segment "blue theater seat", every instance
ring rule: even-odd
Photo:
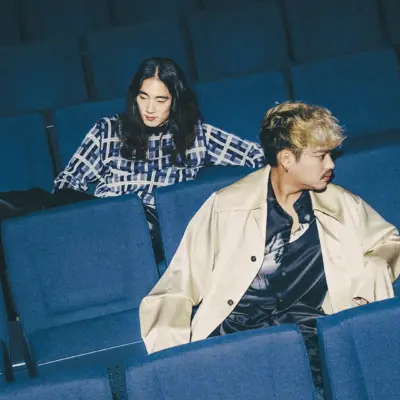
[[[265,114],[266,110],[275,105],[275,103],[285,101],[289,97],[283,76],[280,72],[274,71],[260,74],[249,75],[241,77],[220,80],[213,82],[198,83],[195,87],[202,112],[204,115],[206,122],[216,126],[228,132],[237,134],[241,137],[254,142],[259,142],[259,133],[262,121]]]
[[[344,311],[334,315],[317,320],[318,338],[320,343],[326,400],[382,400],[398,400],[400,393],[400,369],[398,365],[400,357],[399,331],[400,327],[400,298],[395,298]]]
[[[398,22],[400,18],[400,2],[396,0],[379,0],[382,6],[384,19],[383,18],[383,23],[384,23],[389,35],[389,39],[392,45],[400,45],[400,25]]]
[[[336,160],[335,177],[334,182],[344,187],[354,193],[360,196],[367,202],[387,220],[400,229],[400,165],[399,161],[400,147],[400,133],[398,140],[390,142],[382,135],[378,138],[382,140],[381,146],[373,142],[370,146],[358,150],[346,151],[346,143],[344,143],[344,154]],[[385,141],[389,142],[385,145]]]
[[[0,192],[4,192],[14,190],[23,190],[38,187],[44,189],[51,190],[53,178],[53,174],[49,151],[43,119],[39,114],[28,114],[15,117],[6,117],[0,118]]]
[[[153,20],[160,17],[171,17],[182,16],[190,12],[196,12],[200,7],[200,0],[154,0],[150,2],[139,0],[110,0],[110,8],[114,24],[119,25],[133,25],[137,23],[149,20]]]
[[[37,378],[30,380],[25,380],[22,382],[16,382],[0,389],[0,400],[6,400],[12,399],[15,400],[76,400],[82,399],[89,400],[112,400],[112,394],[105,373],[94,371],[84,372],[80,371],[65,373],[61,375],[50,375],[43,378]]]
[[[6,381],[12,380],[12,375],[10,359],[10,346],[8,326],[8,321],[5,303],[4,295],[1,285],[0,288],[0,389]]]
[[[198,76],[200,80],[211,80],[281,68],[287,62],[286,43],[281,13],[276,0],[267,0],[259,4],[252,4],[244,6],[195,14],[188,20]],[[251,89],[248,94],[251,96]]]
[[[23,18],[24,30],[28,40],[41,40],[55,37],[56,36],[80,36],[97,29],[106,29],[110,24],[108,8],[106,0],[71,0],[65,1],[43,0],[22,0],[21,6]]]
[[[20,28],[17,11],[16,0],[0,0],[0,46],[5,45],[18,44],[21,40],[21,35]]]
[[[293,68],[292,73],[295,99],[328,107],[345,127],[346,133],[350,136],[381,132],[400,128],[400,114],[398,110],[400,106],[400,77],[398,71],[398,62],[394,49],[383,49],[375,51],[364,52],[312,63]]]
[[[61,39],[41,42],[28,45],[6,46],[0,48],[1,71],[0,76],[0,114],[20,113],[29,110],[39,110],[63,106],[85,101],[87,96],[80,56],[77,42],[74,40]]]
[[[125,98],[118,99],[100,102],[83,103],[78,105],[60,109],[55,111],[54,120],[56,131],[56,144],[58,151],[60,168],[65,168],[67,164],[89,131],[97,121],[104,117],[108,117],[125,110]]]
[[[380,46],[383,42],[383,35],[380,24],[378,8],[375,0],[339,0],[331,1],[309,0],[284,0],[285,8],[293,51],[294,61],[300,63],[319,58],[326,58],[337,55],[351,53]]]
[[[160,188],[155,191],[155,196],[156,206],[160,224],[161,234],[164,250],[166,265],[170,263],[178,247],[187,225],[195,214],[212,193],[224,187],[229,185],[243,177],[253,170],[243,167],[230,167],[222,166],[220,167],[212,167],[202,170],[198,179]]]
[[[175,19],[165,19],[146,22],[130,27],[120,27],[92,34],[87,36],[88,55],[92,68],[96,98],[102,100],[124,96],[139,65],[146,58],[157,56],[171,58],[189,75],[188,63],[183,40],[182,32],[178,23]]]
[[[240,400],[244,399],[283,400],[313,400],[315,396],[305,347],[300,333],[295,325],[286,325],[221,336],[155,353],[142,360],[128,365],[126,372],[128,400],[161,400],[165,399],[184,400],[190,399],[203,400]]]
[[[148,227],[140,199],[133,194],[110,199],[97,199],[8,220],[2,223],[3,245],[11,290],[20,322],[31,350],[33,361],[37,366],[39,373],[74,366],[108,365],[125,357],[130,358],[146,353],[141,339],[138,316],[138,308],[141,300],[155,284],[158,278]]]

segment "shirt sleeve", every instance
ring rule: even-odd
[[[78,191],[82,191],[86,192],[88,189],[88,184],[102,180],[102,171],[104,167],[101,158],[101,150],[102,134],[105,128],[106,123],[104,121],[100,121],[93,126],[93,127],[86,136],[82,143],[73,156],[64,170],[56,177],[54,184],[54,191],[65,189],[72,189]]]
[[[200,303],[214,266],[215,226],[215,216],[214,212],[215,194],[206,201],[190,222],[178,248],[169,266],[157,284],[146,297],[142,300],[139,311],[140,317],[141,333],[148,353],[191,342],[191,322],[192,308]]]
[[[265,164],[265,158],[261,146],[256,143],[243,139],[233,134],[228,133],[224,131],[207,124],[203,124],[203,129],[205,133],[207,145],[207,164],[217,165],[234,166],[232,165],[244,166],[257,169],[263,167]]]

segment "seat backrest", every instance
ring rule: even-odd
[[[77,37],[93,30],[100,29],[106,29],[110,24],[110,19],[108,9],[107,0],[72,0],[64,1],[40,0],[21,0],[21,6],[24,30],[26,36],[28,40],[41,40],[59,36],[68,36]]]
[[[303,63],[311,60],[327,58],[343,54],[350,54],[359,51],[378,47],[383,44],[383,35],[377,3],[375,0],[337,0],[333,1],[307,0],[284,0],[285,10],[293,53],[295,63]]]
[[[348,136],[360,135],[380,132],[400,128],[400,115],[398,111],[400,104],[400,77],[398,71],[398,62],[394,49],[382,49],[375,51],[363,52],[355,54],[312,63],[293,68],[292,73],[295,99],[305,101],[309,103],[321,105],[331,110],[345,128]]]
[[[360,196],[368,203],[388,221],[400,229],[400,164],[399,160],[400,148],[400,132],[398,132],[398,140],[390,143],[385,141],[385,136],[380,136],[382,143],[380,146],[375,146],[367,147],[359,151],[348,152],[344,151],[344,155],[336,160],[335,177],[334,182],[342,186],[348,190]]]
[[[126,372],[128,400],[158,400],[167,399],[182,400],[191,399],[202,400],[279,399],[283,400],[302,399],[310,400],[315,398],[307,355],[301,334],[293,324],[227,335],[177,347],[153,354],[143,360],[128,365]]]
[[[12,117],[6,117],[0,118],[0,192],[15,190],[23,190],[38,187],[44,189],[51,190],[52,186],[53,176],[50,154],[44,123],[42,117],[38,114],[31,114]]]
[[[29,400],[47,399],[68,400],[75,400],[79,399],[92,400],[112,400],[112,395],[111,390],[107,379],[105,373],[94,371],[65,371],[61,374],[53,375],[12,383],[0,389],[0,399]]]
[[[269,72],[228,79],[223,79],[213,82],[205,82],[196,84],[196,90],[201,108],[203,114],[207,123],[214,125],[228,132],[237,134],[241,137],[256,142],[260,142],[258,138],[262,120],[267,109],[275,105],[276,102],[286,101],[289,97],[283,76],[279,71]]]
[[[59,157],[58,162],[62,169],[65,168],[71,158],[89,131],[97,121],[104,117],[111,116],[124,110],[125,106],[125,101],[122,97],[121,99],[99,102],[84,103],[78,105],[60,109],[55,111],[54,120],[56,131],[56,145]]]
[[[21,41],[21,37],[20,26],[17,11],[16,1],[12,0],[1,0],[0,3],[0,45],[10,45],[19,43]]]
[[[1,69],[0,78],[0,109],[2,114],[19,113],[26,111],[34,111],[64,106],[85,101],[87,94],[77,40],[57,39],[25,45],[5,46],[0,48]]]
[[[121,197],[88,201],[41,212],[3,222],[3,244],[10,285],[15,304],[23,329],[28,336],[36,331],[97,317],[114,314],[124,311],[138,309],[141,300],[151,290],[158,278],[148,227],[140,199],[135,195],[127,195]]]
[[[103,100],[125,96],[133,76],[139,65],[144,59],[155,56],[171,58],[190,76],[186,51],[183,39],[183,33],[176,18],[168,18],[145,22],[132,26],[119,27],[91,34],[87,36],[88,55],[92,69],[95,96],[99,100]]]
[[[9,353],[10,347],[8,325],[8,320],[3,289],[1,284],[0,286],[0,388],[1,386],[1,382],[3,382],[11,371],[11,365],[9,361]]]
[[[287,48],[282,17],[277,0],[267,0],[258,4],[246,4],[241,7],[234,7],[221,10],[216,10],[194,14],[188,21],[198,76],[200,80],[211,80],[277,69],[285,65],[287,61]],[[254,87],[250,87],[246,98],[250,97]]]
[[[385,27],[388,31],[390,41],[392,45],[400,45],[400,26],[398,23],[400,16],[400,3],[396,0],[380,0],[381,6],[383,10],[383,15],[384,19],[383,22]]]
[[[155,192],[155,197],[157,212],[158,214],[166,264],[170,263],[181,240],[187,226],[190,221],[195,214],[212,193],[222,188],[231,184],[248,174],[252,170],[242,167],[212,167],[201,173],[199,179],[159,188]]]
[[[326,399],[343,400],[362,400],[366,399],[375,400],[381,399],[394,400],[399,398],[400,388],[400,369],[398,365],[400,357],[399,333],[400,327],[400,297],[370,304],[322,318],[317,321],[318,336],[320,347]]]
[[[224,10],[228,9],[232,7],[237,7],[246,5],[251,3],[252,4],[256,4],[261,2],[265,0],[202,0],[202,4],[205,10],[210,10],[219,9]]]
[[[200,0],[155,0],[150,2],[139,0],[110,0],[110,9],[113,19],[114,24],[119,25],[132,25],[137,23],[162,17],[171,17],[182,16],[190,12],[196,12],[200,7]]]

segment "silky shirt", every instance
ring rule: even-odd
[[[312,207],[311,199],[308,191],[304,191],[293,206],[299,217],[300,229],[291,236],[292,219],[283,209],[276,199],[270,179],[269,184],[267,203],[268,207],[265,251],[263,263],[258,274],[238,304],[228,317],[209,336],[216,336],[239,331],[289,323],[296,323],[303,333],[315,334],[315,319],[324,314],[321,305],[327,292],[327,287],[320,244],[315,216]]]

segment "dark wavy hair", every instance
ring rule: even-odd
[[[127,159],[145,159],[146,153],[148,146],[148,130],[141,117],[137,102],[137,96],[144,80],[155,77],[165,84],[172,98],[170,113],[168,119],[168,129],[172,133],[175,147],[172,151],[172,157],[173,163],[176,163],[178,153],[184,163],[186,150],[190,148],[194,141],[196,134],[196,126],[201,117],[197,100],[195,93],[188,85],[181,69],[171,60],[157,57],[148,59],[142,62],[133,78],[128,90],[126,101],[126,110],[120,115],[122,123],[120,138],[122,142],[121,151],[121,156]]]

